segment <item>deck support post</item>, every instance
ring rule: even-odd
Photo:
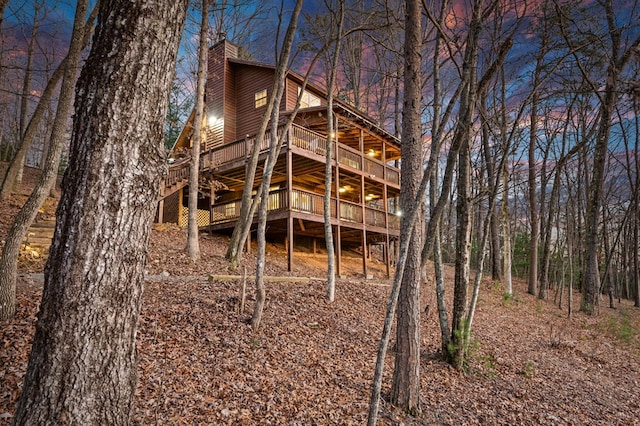
[[[390,269],[390,253],[389,251],[390,247],[388,230],[385,236],[384,254],[384,258],[386,266],[386,272],[387,278],[391,278]]]
[[[164,202],[164,201],[164,198],[160,200],[158,204],[158,223],[161,224],[163,223]]]
[[[287,258],[288,271],[290,272],[292,271],[293,257],[294,235],[294,226],[293,217],[289,214],[287,221],[288,226],[287,229],[287,241],[288,243],[287,254],[288,260]]]
[[[288,249],[287,253],[288,259],[287,258],[288,271],[291,272],[293,264],[294,229],[293,217],[291,211],[292,207],[293,187],[293,175],[291,143],[291,135],[289,134],[287,145],[286,156],[287,186],[287,208],[288,212],[287,225],[287,233]]]
[[[335,243],[336,269],[336,275],[340,277],[342,275],[341,260],[341,245],[340,228],[340,224],[336,225],[335,240],[334,238]]]
[[[362,234],[362,252],[363,274],[366,280],[367,278],[368,280],[368,251],[367,238],[366,231],[367,230],[363,229]]]

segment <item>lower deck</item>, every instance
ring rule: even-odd
[[[385,263],[388,277],[394,259],[399,235],[399,216],[373,208],[364,207],[349,202],[332,199],[331,208],[331,223],[336,259],[336,274],[342,275],[341,264],[342,250],[348,250],[360,253],[362,257],[362,273],[365,278],[369,276],[368,263],[373,260]],[[267,236],[271,241],[283,243],[287,249],[289,271],[295,262],[294,247],[303,244],[314,253],[325,249],[325,236],[323,196],[305,191],[280,189],[271,192],[268,199]],[[205,198],[198,207],[198,221],[201,229],[218,233],[231,233],[239,217],[240,200],[234,200],[210,206],[210,200]],[[187,198],[183,191],[178,191],[175,195],[166,199],[161,203],[157,221],[173,222],[186,227],[188,217]],[[257,216],[254,216],[252,233],[254,237],[257,224]]]

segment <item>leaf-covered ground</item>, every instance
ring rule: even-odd
[[[255,425],[359,425],[365,423],[377,346],[390,287],[382,263],[373,264],[375,279],[365,280],[360,273],[361,260],[355,256],[346,261],[347,277],[338,281],[336,302],[325,301],[323,281],[267,283],[267,304],[261,329],[254,334],[247,323],[253,308],[253,286],[249,282],[245,311],[240,314],[240,281],[207,281],[207,275],[239,273],[229,270],[223,258],[226,236],[201,236],[202,259],[194,264],[182,253],[186,232],[170,225],[153,229],[149,257],[148,274],[138,335],[139,361],[135,423],[142,425],[168,424]],[[525,284],[517,281],[515,298],[504,301],[500,285],[484,280],[473,328],[473,346],[468,373],[460,374],[438,358],[439,336],[433,282],[423,284],[423,305],[431,307],[422,319],[422,417],[407,417],[387,403],[394,353],[387,357],[380,424],[390,425],[475,424],[586,424],[627,425],[640,424],[640,311],[624,300],[616,310],[609,310],[603,300],[599,315],[591,317],[576,312],[571,319],[551,301],[540,301],[526,293]],[[42,286],[41,276],[25,274],[43,268],[39,259],[23,258],[19,267],[24,274],[18,281],[18,314],[14,320],[0,324],[0,425],[9,424],[24,374]],[[266,274],[323,277],[323,257],[298,252],[293,273],[287,274],[283,247],[270,244]],[[0,206],[0,239],[4,234],[20,201],[11,201]],[[244,262],[250,274],[255,264],[251,255]],[[573,303],[578,306],[578,293]]]

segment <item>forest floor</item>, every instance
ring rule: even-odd
[[[139,375],[134,423],[142,425],[358,425],[365,424],[373,372],[390,286],[381,263],[372,264],[374,279],[365,279],[361,273],[361,259],[355,256],[345,261],[346,276],[337,281],[336,302],[330,303],[324,298],[324,281],[267,283],[267,303],[260,331],[253,333],[248,323],[254,301],[252,284],[248,286],[246,311],[239,313],[240,281],[208,281],[209,274],[236,274],[223,259],[228,237],[201,235],[202,258],[193,264],[183,252],[187,232],[174,226],[155,226],[152,232],[147,269],[148,273],[138,331]],[[390,350],[386,363],[379,425],[460,425],[464,424],[535,425],[640,425],[640,310],[624,299],[613,311],[603,299],[598,315],[588,316],[576,311],[568,320],[566,298],[562,310],[553,302],[554,291],[547,302],[526,294],[526,282],[515,280],[513,298],[504,299],[502,286],[487,279],[483,281],[473,328],[473,341],[468,370],[461,374],[441,360],[439,330],[433,281],[422,285],[422,306],[431,307],[422,317],[421,397],[423,414],[418,418],[407,416],[387,403],[394,358]],[[9,424],[16,403],[25,371],[42,288],[43,260],[27,253],[19,259],[20,276],[17,283],[17,315],[13,320],[0,324],[0,425]],[[272,244],[268,248],[266,274],[322,278],[325,259],[320,255],[296,252],[293,273],[287,273],[284,247]],[[25,198],[32,177],[28,177],[16,197],[0,204],[0,241],[4,238],[13,216]],[[249,275],[255,267],[255,258],[250,254],[244,259]],[[55,200],[49,200],[41,215],[52,214]],[[447,295],[451,296],[451,272],[448,268]],[[574,294],[573,306],[578,307],[580,294]]]

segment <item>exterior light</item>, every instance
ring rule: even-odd
[[[220,122],[221,120],[221,119],[217,117],[212,115],[207,118],[207,125],[210,127],[214,126]]]
[[[375,155],[375,151],[372,149],[369,150],[367,155],[371,157],[374,157]]]

